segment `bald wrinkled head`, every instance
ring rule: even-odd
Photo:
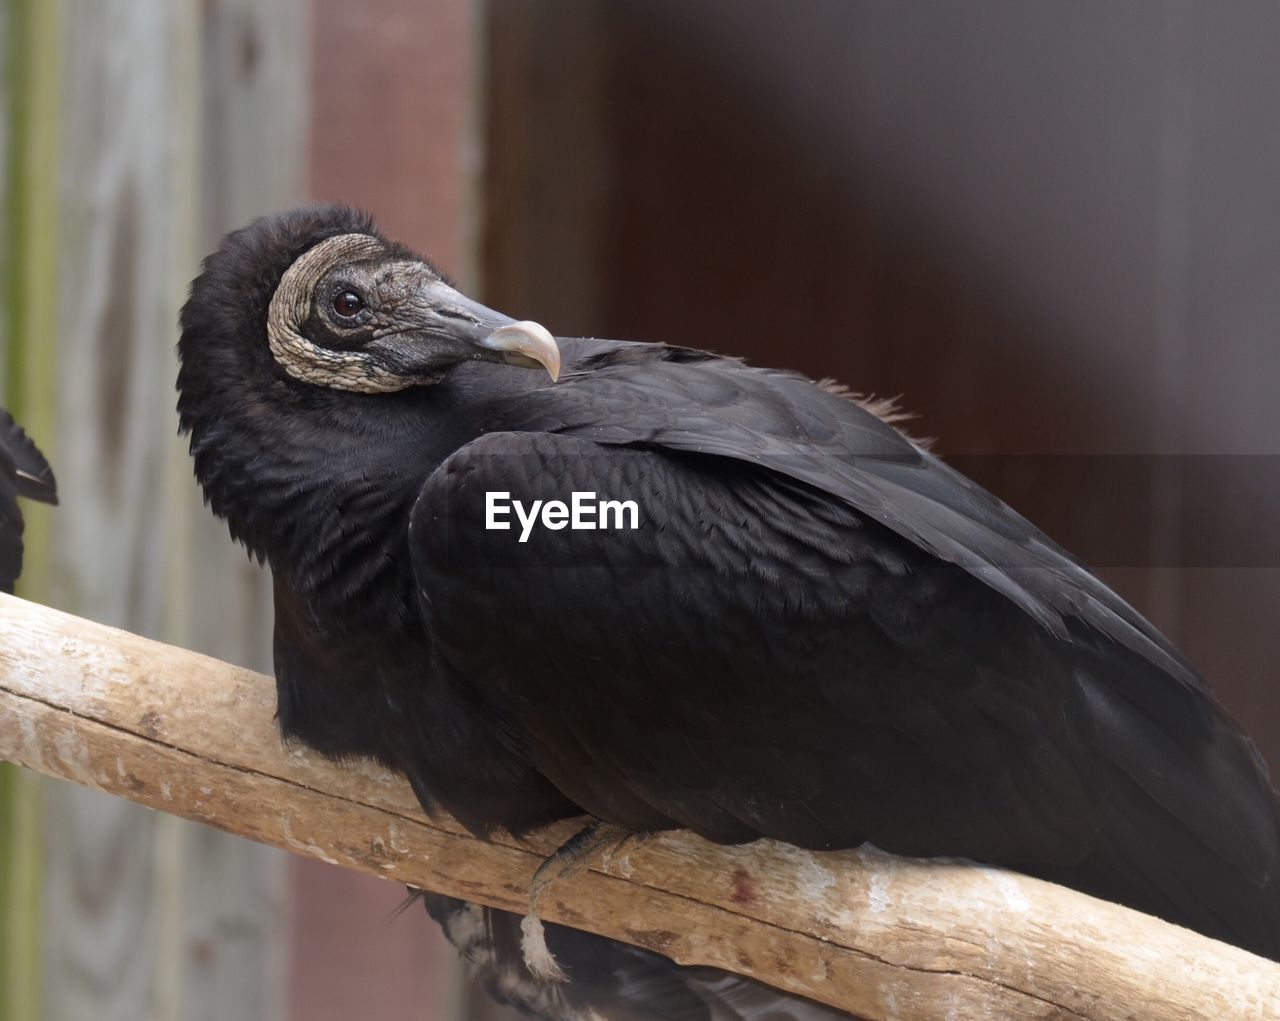
[[[470,359],[543,366],[555,379],[559,370],[559,352],[553,338],[537,323],[518,324],[462,295],[446,283],[434,268],[418,258],[404,257],[379,238],[363,232],[331,236],[304,252],[286,271],[271,301],[266,328],[273,358],[293,378],[318,385],[370,393],[387,392],[434,381],[449,366]]]
[[[519,323],[474,301],[454,289],[431,263],[383,237],[365,215],[340,206],[318,206],[266,217],[227,237],[194,283],[182,319],[180,391],[205,381],[195,377],[241,375],[243,384],[284,376],[296,384],[366,394],[387,393],[436,382],[453,366],[472,359],[546,370],[554,380],[559,372],[559,349],[548,331],[536,323]]]

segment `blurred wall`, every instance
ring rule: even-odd
[[[369,210],[389,235],[434,258],[448,273],[465,275],[470,262],[475,117],[474,66],[475,5],[465,0],[379,0],[359,4],[336,0],[313,0],[309,190],[314,199],[343,202]],[[293,945],[289,984],[290,1016],[301,1021],[432,1019],[464,1015],[466,993],[457,956],[419,903],[407,905],[404,887],[307,859],[292,859],[290,889],[294,906]]]
[[[641,5],[589,0],[491,0],[485,280],[491,304],[545,322],[554,332],[660,340],[711,348],[842,380],[860,391],[902,396],[918,435],[939,437],[939,448],[1082,554],[1185,648],[1275,764],[1280,764],[1280,685],[1273,684],[1280,559],[1272,534],[1280,504],[1280,406],[1272,396],[1280,369],[1280,106],[1280,7],[1263,0],[1022,3],[1008,0],[936,5],[815,0],[786,5],[759,0],[649,0]]]
[[[6,0],[4,105],[9,112],[4,247],[7,401],[20,413],[55,465],[62,504],[55,509],[31,508],[27,569],[19,591],[75,613],[261,669],[269,668],[270,609],[263,577],[230,548],[225,531],[204,509],[175,420],[176,316],[203,250],[225,230],[264,210],[295,201],[303,182],[307,65],[305,3],[287,0],[261,6],[248,0]],[[6,924],[19,917],[26,930],[15,938],[28,957],[6,976],[0,1010],[7,1020],[278,1018],[285,1007],[283,974],[288,945],[283,886],[285,854],[77,787],[29,778],[38,806],[0,839],[35,855],[23,897],[39,894],[36,910],[22,917],[2,910]]]
[[[228,229],[313,196],[369,207],[393,234],[430,252],[452,273],[467,272],[475,143],[472,5],[464,0],[385,0],[359,5],[322,0],[101,0],[0,0],[7,66],[0,129],[9,156],[3,269],[9,304],[0,320],[6,403],[24,416],[56,465],[64,504],[53,512],[31,509],[26,594],[79,613],[269,671],[272,616],[265,572],[245,559],[201,502],[173,413],[177,312],[201,258]],[[456,957],[417,904],[398,917],[405,889],[299,859],[76,787],[6,774],[0,790],[0,893],[38,883],[41,891],[3,905],[0,965],[19,968],[0,997],[3,1021],[99,1019],[405,1018],[457,1014],[465,996]]]

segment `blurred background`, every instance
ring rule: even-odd
[[[230,227],[313,196],[371,209],[390,235],[426,253],[489,304],[562,333],[649,339],[708,347],[903,398],[916,432],[1086,558],[1189,653],[1273,763],[1280,763],[1278,471],[1280,334],[1280,7],[1268,0],[911,4],[846,0],[369,0],[0,0],[2,207],[0,214],[0,397],[44,447],[59,474],[61,508],[30,508],[25,597],[267,671],[272,614],[264,579],[201,506],[173,413],[177,311],[200,259]],[[402,890],[0,766],[0,1019],[450,1019],[494,1017],[417,906],[394,918]]]

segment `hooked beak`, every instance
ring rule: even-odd
[[[515,320],[483,305],[440,281],[427,285],[422,296],[432,322],[429,332],[461,343],[456,355],[461,359],[476,359],[529,368],[543,368],[554,382],[560,374],[561,358],[557,343],[549,331],[537,322]]]
[[[533,368],[540,367],[545,369],[553,382],[558,380],[561,364],[559,348],[554,338],[546,328],[534,321],[524,320],[511,322],[498,328],[480,342],[482,348],[498,352],[501,360],[509,364]]]

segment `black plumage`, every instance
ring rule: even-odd
[[[368,754],[407,774],[426,807],[443,806],[478,833],[502,826],[517,832],[584,811],[634,830],[684,826],[722,842],[768,836],[818,849],[872,843],[899,854],[963,856],[1020,869],[1143,909],[1274,958],[1280,956],[1277,801],[1260,757],[1187,661],[1136,612],[1027,521],[910,440],[868,406],[800,376],[681,347],[562,338],[560,382],[520,368],[551,357],[542,339],[447,289],[436,272],[350,209],[319,207],[267,218],[229,236],[207,263],[183,312],[179,409],[207,499],[241,542],[272,566],[277,610],[275,652],[282,729],[330,755]],[[636,530],[497,532],[484,528],[487,492],[531,503],[585,491],[639,505]]]
[[[0,591],[11,593],[22,568],[24,520],[16,498],[22,497],[52,504],[57,502],[56,484],[52,470],[38,448],[8,412],[0,408]]]

